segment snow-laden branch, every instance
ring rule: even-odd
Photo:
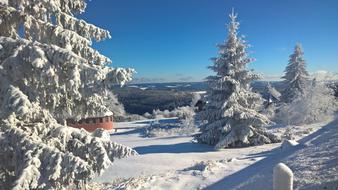
[[[86,21],[77,19],[73,17],[61,12],[56,14],[56,25],[62,26],[64,28],[69,30],[74,31],[78,34],[90,40],[94,38],[96,41],[100,41],[105,39],[107,38],[111,38],[109,31],[99,28],[92,24],[87,23]]]
[[[5,99],[2,105],[10,115],[0,123],[0,157],[2,161],[0,164],[1,172],[15,172],[13,173],[8,173],[6,177],[12,180],[6,180],[3,185],[7,187],[13,186],[13,188],[22,189],[42,189],[59,188],[73,184],[80,187],[94,177],[96,173],[100,173],[110,165],[115,158],[121,158],[138,153],[127,147],[112,142],[108,140],[92,136],[86,131],[59,125],[46,110],[42,109],[36,104],[30,102],[27,97],[17,88],[10,86],[4,96]]]
[[[86,62],[86,60],[71,52],[65,49],[36,42],[32,42],[27,40],[17,40],[10,38],[0,37],[0,45],[4,47],[0,59],[3,73],[11,73],[15,71],[15,75],[1,76],[3,81],[7,80],[8,83],[13,83],[17,86],[27,95],[30,100],[39,102],[41,106],[46,108],[53,113],[62,113],[58,117],[72,116],[76,117],[89,116],[88,112],[97,113],[95,116],[100,114],[104,114],[105,110],[92,108],[88,109],[85,108],[86,99],[94,97],[90,94],[84,93],[89,89],[99,95],[103,92],[106,87],[118,84],[122,85],[131,80],[134,69],[112,68],[97,66],[92,66]],[[96,96],[96,101],[101,104],[103,96]]]

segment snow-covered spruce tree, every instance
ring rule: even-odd
[[[276,114],[275,119],[278,122],[286,124],[300,125],[301,124],[311,124],[311,123],[324,121],[333,117],[334,113],[337,109],[338,106],[337,101],[334,95],[334,90],[328,87],[325,81],[317,81],[314,79],[311,85],[308,86],[306,91],[305,91],[304,95],[300,96],[293,100],[288,104],[284,104],[281,106]]]
[[[105,107],[107,107],[109,111],[113,113],[113,118],[115,122],[122,122],[131,121],[142,120],[147,119],[141,115],[135,114],[131,114],[127,112],[126,111],[123,104],[120,102],[119,101],[118,96],[113,93],[114,92],[109,91],[105,97]]]
[[[98,137],[85,131],[65,126],[65,119],[71,117],[75,119],[105,114],[108,108],[104,106],[104,95],[109,87],[116,84],[123,84],[131,79],[133,69],[110,68],[105,65],[111,61],[91,47],[92,39],[99,41],[110,37],[108,31],[99,28],[82,20],[75,18],[75,14],[81,13],[85,10],[86,4],[84,0],[50,0],[46,1],[34,0],[11,0],[0,4],[0,161],[0,186],[4,189],[49,189],[80,188],[87,184],[96,174],[100,173],[112,163],[114,159],[136,154],[134,150]]]
[[[280,92],[275,89],[270,83],[268,83],[265,89],[266,99],[264,104],[264,108],[262,112],[262,113],[270,119],[274,118],[275,117],[275,113],[277,109],[280,102],[280,96],[281,96]]]
[[[323,121],[332,117],[337,108],[337,102],[334,96],[334,91],[325,84],[325,81],[316,81],[316,78],[311,82],[309,78],[309,75],[306,69],[301,46],[298,43],[295,48],[295,52],[290,56],[290,60],[288,65],[285,70],[284,82],[285,84],[285,89],[282,93],[282,99],[285,103],[280,106],[275,116],[275,120],[280,123],[297,125],[302,124],[308,124]]]
[[[282,78],[284,79],[284,84],[285,88],[282,92],[281,100],[284,102],[288,103],[297,98],[300,96],[304,95],[306,91],[306,87],[310,84],[309,83],[308,79],[309,75],[306,69],[306,63],[303,57],[304,52],[303,54],[302,48],[300,44],[296,44],[294,52],[290,57],[289,62],[285,70],[285,74]]]
[[[108,92],[105,100],[105,106],[113,113],[114,121],[120,121],[127,117],[127,113],[126,112],[123,104],[119,102],[117,97],[112,91]]]
[[[268,83],[265,90],[267,94],[267,99],[268,103],[278,102],[280,99],[281,93],[277,90],[269,83]]]
[[[218,149],[228,147],[237,147],[277,142],[280,140],[278,137],[266,131],[263,126],[267,125],[269,122],[268,118],[256,111],[261,105],[262,100],[259,94],[253,93],[249,83],[258,78],[258,76],[246,70],[246,65],[253,61],[248,56],[246,51],[247,46],[242,38],[238,36],[237,32],[239,24],[236,20],[237,15],[233,12],[229,15],[231,20],[228,26],[228,37],[224,44],[219,45],[219,56],[213,59],[214,64],[209,68],[218,74],[214,76],[208,76],[207,82],[210,88],[207,95],[207,103],[204,110],[200,114],[200,119],[208,122],[200,127],[201,133],[196,136],[198,142],[214,145]]]

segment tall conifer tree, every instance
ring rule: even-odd
[[[207,81],[209,88],[205,110],[200,113],[201,119],[207,122],[205,125],[201,126],[201,133],[196,136],[197,140],[202,143],[213,145],[218,149],[228,147],[237,147],[276,142],[279,140],[276,136],[265,131],[263,127],[269,123],[268,118],[256,111],[261,106],[262,100],[259,94],[252,92],[250,85],[252,81],[258,79],[257,75],[252,73],[246,69],[246,65],[254,61],[248,55],[246,51],[248,46],[242,38],[238,36],[239,23],[236,21],[237,15],[233,10],[230,16],[230,22],[228,26],[228,37],[224,44],[219,45],[219,53],[218,57],[212,59],[214,64],[210,67],[217,75],[207,77]]]
[[[300,44],[297,44],[294,49],[294,53],[290,55],[289,63],[288,64],[285,70],[285,75],[283,76],[285,88],[282,92],[282,101],[288,103],[289,103],[300,96],[304,96],[306,92],[306,89],[309,84],[309,75],[306,69],[306,63],[303,57],[304,54],[302,48]]]
[[[114,159],[136,154],[134,150],[82,130],[64,126],[66,118],[81,118],[101,116],[110,111],[104,104],[105,95],[111,85],[122,84],[131,80],[133,69],[113,68],[107,66],[110,60],[91,47],[92,40],[100,41],[110,37],[109,32],[83,20],[78,19],[74,16],[85,11],[86,4],[84,0],[11,0],[0,2],[0,165],[0,189],[61,189],[68,188],[80,189],[87,183],[110,165]]]

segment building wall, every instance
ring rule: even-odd
[[[82,128],[90,132],[91,132],[97,129],[97,128],[101,128],[107,130],[112,130],[114,126],[113,125],[113,117],[111,116],[104,116],[106,117],[90,118],[82,119],[78,121],[73,121],[75,120],[69,119],[67,121],[67,125],[76,128]]]

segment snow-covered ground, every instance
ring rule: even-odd
[[[216,150],[209,146],[192,142],[193,137],[185,136],[174,136],[149,138],[143,136],[144,127],[148,125],[150,121],[143,121],[123,123],[116,123],[117,131],[111,135],[111,140],[134,148],[141,155],[120,160],[116,160],[113,165],[95,181],[99,183],[105,183],[104,189],[263,189],[272,189],[272,169],[278,162],[284,162],[294,171],[296,189],[338,189],[338,120],[303,126],[293,126],[288,127],[295,138],[301,144],[281,150],[280,143],[244,148]],[[269,129],[282,135],[285,131],[285,127],[280,126]]]

